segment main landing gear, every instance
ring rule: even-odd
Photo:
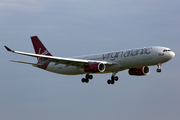
[[[114,84],[116,82],[114,81],[118,81],[119,77],[118,79],[118,76],[115,76],[117,72],[113,72],[111,78],[112,79],[107,80],[107,83],[110,84]],[[89,80],[93,79],[93,76],[88,73],[85,75],[85,78],[82,78],[82,83],[88,83],[89,81]]]
[[[158,66],[156,67],[158,67],[156,71],[159,73],[161,72],[160,66],[161,68],[162,64],[160,63],[156,65]]]
[[[107,80],[107,83],[110,84],[114,84],[116,80],[117,82],[119,78],[117,77],[119,76],[115,76],[116,74],[116,72],[114,72],[111,77],[111,79]]]
[[[85,78],[82,78],[82,83],[88,83],[89,82],[89,78],[90,80],[93,79],[93,76],[88,74],[86,74]]]

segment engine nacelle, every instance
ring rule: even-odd
[[[128,71],[130,75],[141,76],[149,74],[150,70],[148,66],[143,66],[145,67],[132,68],[128,70],[130,71]]]
[[[88,73],[92,73],[103,72],[105,71],[105,65],[102,63],[92,63],[84,67],[84,71]]]

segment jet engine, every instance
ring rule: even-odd
[[[150,70],[148,66],[143,66],[145,67],[140,67],[128,69],[130,70],[128,71],[130,75],[141,76],[149,74]]]
[[[88,73],[92,73],[103,72],[105,71],[105,65],[102,63],[93,63],[89,64],[84,67],[84,71]]]

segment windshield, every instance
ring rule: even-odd
[[[169,49],[170,50],[165,49],[164,51],[163,49],[163,52],[172,51]]]

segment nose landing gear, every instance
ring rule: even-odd
[[[156,71],[159,73],[161,72],[160,66],[161,68],[162,64],[160,63],[156,65],[158,66],[156,67],[158,67]]]

